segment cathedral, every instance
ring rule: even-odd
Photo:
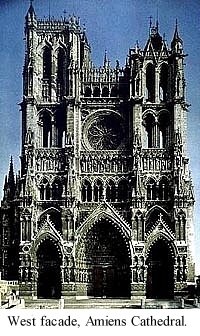
[[[187,153],[187,117],[189,105],[186,100],[184,68],[185,56],[177,22],[169,49],[160,33],[158,23],[150,25],[145,47],[141,48],[138,43],[129,50],[124,67],[117,62],[112,68],[106,53],[101,67],[95,67],[91,60],[91,47],[77,17],[39,19],[31,3],[25,18],[25,55],[23,71],[23,98],[20,104],[22,120],[21,170],[15,176],[12,159],[5,181],[3,198],[0,210],[0,270],[4,280],[18,280],[20,297],[51,298],[147,298],[170,299],[187,293],[189,286],[194,283],[194,238],[193,215],[194,197]]]

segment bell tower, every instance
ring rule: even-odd
[[[85,33],[80,27],[78,18],[72,16],[68,19],[64,18],[57,20],[50,18],[41,20],[37,18],[32,2],[25,18],[25,57],[23,73],[23,100],[21,104],[22,118],[22,143],[21,166],[21,202],[20,225],[21,229],[20,246],[20,263],[19,274],[21,295],[30,295],[30,293],[43,293],[46,297],[52,293],[59,297],[66,289],[59,284],[64,281],[66,270],[69,264],[67,249],[70,241],[74,238],[74,228],[76,217],[74,206],[74,202],[77,185],[74,155],[79,151],[79,124],[80,82],[81,69],[84,64],[89,62],[90,50]],[[38,260],[42,260],[41,256],[46,250],[46,246],[53,245],[52,249],[57,249],[60,273],[59,278],[55,276],[50,268],[48,259],[49,251],[45,261],[40,261],[38,266]],[[56,282],[51,284],[52,288],[45,291],[44,281],[47,277],[52,277]],[[35,240],[35,247],[30,243]],[[54,289],[60,287],[60,292]]]
[[[145,291],[148,298],[168,296],[170,298],[178,291],[185,287],[187,281],[194,281],[193,238],[192,212],[194,201],[193,190],[190,173],[188,169],[187,144],[187,120],[188,106],[185,95],[184,61],[183,42],[179,36],[177,22],[170,50],[166,44],[165,39],[160,35],[157,22],[154,28],[150,24],[150,34],[145,47],[142,51],[137,43],[135,48],[130,50],[129,60],[130,78],[130,100],[132,104],[133,132],[133,186],[132,209],[132,237],[135,254],[132,272],[133,288],[133,293],[138,292],[138,288]],[[145,253],[146,259],[145,267],[141,268],[140,259]],[[144,287],[138,276],[138,272],[143,274],[145,281]],[[173,263],[167,274],[165,265]],[[166,288],[167,293],[162,293],[162,285]]]

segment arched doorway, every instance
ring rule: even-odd
[[[126,239],[110,220],[104,218],[93,224],[86,234],[83,241],[80,264],[85,265],[90,275],[88,290],[88,296],[97,297],[115,298],[124,297],[130,297],[130,259]]]
[[[147,272],[146,295],[147,298],[162,299],[169,299],[173,298],[174,292],[174,262],[172,254],[166,241],[162,239],[159,239],[153,244],[151,248],[146,262],[148,267]]]
[[[37,290],[37,294],[38,298],[44,298],[48,299],[52,298],[55,299],[60,298],[61,294],[61,268],[60,270],[61,262],[61,257],[54,243],[49,239],[47,239],[41,243],[37,251],[37,261],[38,273]]]

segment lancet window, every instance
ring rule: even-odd
[[[156,198],[156,181],[152,178],[151,177],[148,181],[147,186],[147,200],[155,200]]]
[[[40,132],[40,139],[42,140],[40,144],[41,147],[51,147],[52,145],[52,132],[51,117],[49,113],[44,111],[40,116],[39,122]]]
[[[63,190],[62,184],[60,180],[55,180],[52,185],[52,199],[55,200],[60,200],[62,198],[62,194]]]
[[[62,96],[64,88],[64,78],[65,60],[65,53],[63,49],[61,48],[59,48],[58,52],[57,75],[57,96]]]
[[[109,202],[115,202],[116,200],[116,188],[114,182],[111,180],[110,180],[107,185],[106,190],[106,200]]]
[[[103,87],[102,92],[102,97],[108,97],[109,95],[109,91],[108,87]]]
[[[93,97],[100,97],[100,88],[98,87],[94,87],[93,93]]]
[[[118,201],[121,202],[126,202],[128,199],[128,184],[126,180],[123,180],[119,182],[118,187]]]
[[[51,77],[51,49],[49,47],[45,47],[43,53],[43,79],[49,79],[50,81]]]
[[[40,184],[40,200],[50,200],[50,186],[48,180],[45,178],[43,178]]]
[[[82,185],[82,201],[85,202],[91,202],[92,200],[92,188],[90,182],[86,180],[85,179]]]
[[[159,182],[158,194],[159,194],[158,196],[159,200],[168,200],[169,193],[168,189],[169,183],[167,178],[163,177]]]
[[[168,83],[168,68],[167,64],[163,63],[165,64],[162,64],[160,74],[160,100],[165,102],[167,99]]]
[[[147,65],[146,72],[146,97],[147,101],[151,102],[155,102],[155,69],[154,65],[150,63],[150,64]]]
[[[98,180],[95,182],[94,189],[94,200],[95,202],[99,202],[102,201],[103,195],[103,185],[101,181],[102,180]]]
[[[87,97],[91,97],[91,88],[90,87],[86,87],[85,89],[85,93],[84,96]]]

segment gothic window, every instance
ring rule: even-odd
[[[63,146],[65,142],[65,132],[66,116],[64,112],[64,110],[59,110],[56,112],[55,121],[55,126],[54,133],[55,131],[54,138],[54,145],[57,147],[63,147]]]
[[[120,119],[113,114],[110,115],[102,114],[101,115],[97,117],[93,120],[92,121],[89,126],[87,132],[88,141],[91,146],[92,147],[97,150],[105,150],[103,149],[112,150],[117,149],[121,142],[124,134],[123,125]]]
[[[87,97],[91,97],[91,88],[90,87],[86,87],[85,90],[85,95],[83,96]]]
[[[85,179],[82,185],[82,193],[81,191],[82,197],[82,201],[85,202],[91,202],[92,200],[92,188],[90,182],[86,180]]]
[[[119,93],[117,86],[113,86],[111,90],[111,97],[117,97]]]
[[[159,200],[168,200],[169,193],[168,190],[169,182],[167,178],[164,177],[160,180],[159,185]]]
[[[147,65],[146,72],[146,97],[147,101],[151,102],[155,102],[155,69],[154,65],[150,63],[150,64]]]
[[[41,129],[41,133],[40,134],[42,139],[41,143],[42,147],[51,147],[52,143],[52,131],[51,118],[49,114],[50,113],[44,112],[40,115],[39,125]]]
[[[146,115],[143,125],[144,125],[147,135],[147,147],[150,148],[155,147],[155,119],[152,114],[150,114],[150,113]]]
[[[161,67],[160,78],[160,100],[162,101],[166,101],[167,97],[168,83],[168,68],[167,64],[163,64]]]
[[[95,202],[99,202],[102,201],[103,193],[103,185],[101,181],[99,180],[98,179],[95,183],[94,188],[94,200]]]
[[[126,180],[123,180],[119,182],[118,187],[118,201],[121,202],[126,202],[128,199],[128,184]]]
[[[155,200],[156,198],[156,181],[152,178],[151,177],[148,181],[147,186],[147,200]]]
[[[95,87],[93,91],[93,97],[100,97],[100,88],[99,87]]]
[[[45,178],[44,177],[40,184],[40,200],[50,200],[50,186],[48,180]]]
[[[160,148],[166,148],[168,146],[169,138],[169,115],[168,117],[167,113],[162,113],[159,118],[159,126]]]
[[[62,193],[63,189],[61,181],[59,181],[58,179],[54,181],[52,185],[52,199],[55,200],[61,200],[62,196]]]
[[[102,92],[102,97],[108,97],[109,95],[109,91],[108,87],[103,87]]]
[[[116,190],[114,182],[111,180],[110,180],[107,185],[106,190],[106,200],[109,202],[115,202],[116,200]]]
[[[43,79],[46,79],[50,80],[51,78],[51,52],[50,48],[46,47],[44,48],[43,57]]]
[[[65,57],[65,53],[63,49],[61,48],[59,48],[58,55],[58,59],[57,76],[57,95],[60,96],[63,94],[64,82],[64,75]]]

